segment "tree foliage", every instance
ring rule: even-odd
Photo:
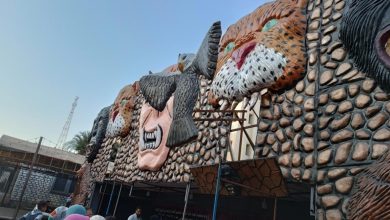
[[[65,148],[68,150],[77,152],[79,154],[85,155],[86,151],[86,147],[88,144],[90,139],[90,135],[91,135],[90,131],[81,131],[72,138],[73,139],[65,143]]]

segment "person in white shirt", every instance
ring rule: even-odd
[[[140,207],[137,207],[134,214],[130,215],[128,218],[128,220],[142,220],[141,216],[142,210]]]

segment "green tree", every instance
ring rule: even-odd
[[[72,151],[76,151],[79,154],[85,155],[86,151],[86,147],[88,144],[90,139],[90,135],[91,135],[90,131],[81,131],[72,138],[73,139],[65,143],[66,150],[67,149]]]

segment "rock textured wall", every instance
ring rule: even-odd
[[[277,157],[283,175],[288,181],[307,182],[314,186],[316,190],[317,219],[345,219],[353,216],[347,210],[356,210],[355,204],[365,204],[360,201],[350,203],[351,199],[365,198],[365,194],[356,194],[364,185],[355,183],[373,182],[377,178],[384,178],[384,174],[373,173],[372,164],[383,156],[388,154],[390,135],[390,95],[382,90],[376,81],[367,75],[373,75],[361,72],[349,57],[348,53],[339,37],[343,14],[348,6],[348,0],[309,0],[307,7],[307,32],[305,42],[307,50],[307,67],[306,76],[290,89],[276,93],[270,91],[261,97],[261,105],[255,153],[257,157]],[[139,93],[136,98],[129,135],[125,137],[106,138],[91,168],[91,173],[95,181],[102,181],[107,178],[125,182],[132,182],[138,180],[175,182],[191,180],[189,167],[217,163],[225,158],[227,149],[230,143],[228,138],[230,123],[225,121],[196,121],[199,132],[197,140],[180,147],[171,148],[167,159],[161,169],[155,172],[139,170],[137,164],[139,133],[139,115],[144,98]],[[194,109],[215,110],[207,101],[211,81],[201,79],[201,95]],[[213,119],[228,118],[232,116],[223,113],[212,112],[193,112],[193,119]],[[113,173],[106,176],[107,165],[110,159],[115,165]],[[376,165],[382,168],[386,160]],[[368,182],[361,180],[369,176]]]
[[[30,178],[25,192],[22,201],[27,205],[34,206],[37,201],[44,200],[50,200],[50,205],[57,206],[64,205],[66,200],[66,195],[61,195],[53,193],[51,191],[56,178],[55,174],[50,175],[50,174],[38,172],[33,172]],[[11,194],[11,200],[16,201],[20,199],[22,189],[28,174],[28,169],[21,169],[19,173]]]
[[[167,159],[159,171],[154,172],[150,171],[143,171],[138,169],[137,160],[139,136],[139,118],[142,105],[144,101],[142,95],[138,94],[135,103],[132,121],[129,135],[123,138],[119,137],[113,138],[106,138],[94,162],[91,167],[91,173],[95,181],[102,182],[104,178],[108,178],[129,183],[138,180],[174,182],[186,182],[190,181],[190,166],[208,165],[218,163],[225,158],[229,144],[228,135],[230,127],[230,122],[218,120],[212,121],[214,119],[219,119],[223,118],[230,119],[231,115],[227,113],[223,113],[213,112],[214,108],[206,102],[211,83],[212,82],[201,77],[200,84],[200,94],[194,110],[193,117],[199,132],[197,140],[179,147],[171,148]],[[117,148],[114,172],[110,175],[105,174],[107,169],[108,161],[115,151],[114,148]],[[195,110],[207,110],[203,112],[198,112]]]
[[[352,61],[348,58],[348,54],[339,38],[339,31],[344,8],[347,2],[343,0],[311,0],[307,8],[308,16],[308,32],[306,36],[306,42],[308,49],[308,64],[306,77],[297,83],[295,87],[280,94],[268,94],[262,98],[261,118],[259,122],[259,132],[257,138],[258,147],[256,151],[259,157],[266,156],[277,156],[283,173],[284,177],[290,180],[308,182],[316,186],[317,196],[317,219],[346,219],[348,214],[347,207],[353,185],[356,180],[356,175],[388,151],[390,136],[390,123],[389,119],[390,109],[390,96],[378,87],[376,82],[357,69]]]

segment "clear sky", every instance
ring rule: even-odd
[[[0,135],[5,134],[26,140],[42,136],[56,143],[70,111],[74,96],[79,96],[79,102],[74,114],[67,140],[71,139],[77,132],[91,129],[93,121],[100,109],[113,103],[114,99],[121,88],[137,80],[149,71],[159,71],[176,62],[179,52],[196,52],[210,25],[215,21],[220,20],[224,30],[243,16],[254,10],[265,2],[264,0],[249,0],[245,1],[229,0],[126,0],[61,0],[0,0]],[[46,140],[45,145],[55,145]]]

